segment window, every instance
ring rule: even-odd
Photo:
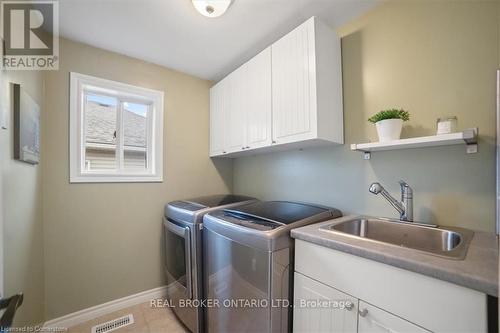
[[[162,182],[163,166],[163,92],[143,88],[71,72],[70,113],[70,182]]]

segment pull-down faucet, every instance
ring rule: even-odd
[[[404,221],[413,222],[413,192],[411,187],[405,182],[401,180],[399,183],[401,187],[401,202],[396,199],[390,195],[380,183],[376,182],[371,184],[369,188],[369,191],[374,194],[382,194],[383,197],[387,199],[392,206],[400,213],[400,220]]]

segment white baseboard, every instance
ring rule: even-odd
[[[83,323],[87,321],[125,308],[150,301],[151,299],[155,299],[165,297],[167,292],[167,286],[163,286],[157,288],[145,291],[118,299],[82,310],[57,318],[45,322],[44,327],[48,328],[61,327],[68,328]]]

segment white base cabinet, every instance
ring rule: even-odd
[[[359,301],[359,308],[358,315],[359,313],[358,333],[397,333],[401,332],[412,333],[428,333],[431,332],[399,317],[362,301]]]
[[[337,332],[348,333],[404,333],[428,333],[431,332],[401,318],[342,292],[338,290],[295,272],[294,277],[294,332],[301,333],[333,333]]]
[[[294,316],[293,325],[295,332],[357,332],[361,333],[372,332],[394,333],[399,332],[453,332],[476,333],[487,332],[487,295],[471,289],[402,269],[296,239],[295,246]],[[312,306],[304,308],[299,305],[304,302],[318,299],[349,302],[353,304],[352,309],[332,308],[325,309]],[[357,324],[353,326],[354,316]]]
[[[358,317],[357,306],[358,300],[350,296],[324,284],[318,282],[299,273],[294,273],[294,301],[293,324],[293,331],[303,333],[318,332],[346,332],[353,333],[357,332],[357,325]],[[344,307],[348,301],[350,306]],[[340,301],[344,305],[341,308]],[[334,305],[337,301],[337,306]]]
[[[343,144],[344,139],[343,124],[341,55],[340,39],[333,30],[314,17],[312,17],[227,76],[211,88],[210,97],[210,156],[236,157],[255,153],[308,147],[329,144]]]

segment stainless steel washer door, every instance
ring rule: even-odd
[[[174,223],[171,221],[164,218],[165,246],[165,269],[167,276],[167,282],[169,293],[169,297],[174,296],[181,297],[185,299],[191,299],[192,295],[192,283],[191,260],[191,232],[189,227],[183,227]]]

